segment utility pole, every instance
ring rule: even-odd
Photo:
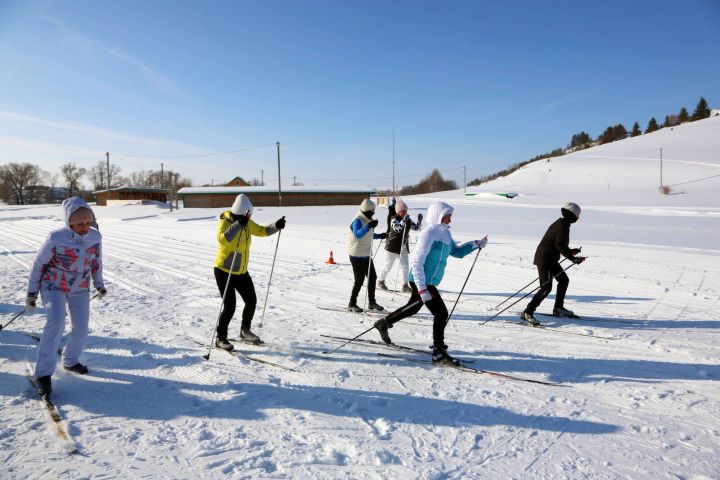
[[[395,182],[395,130],[393,126],[393,130],[392,157],[392,190],[394,196],[396,187]]]
[[[293,176],[293,186],[296,186],[297,184],[296,180],[296,176]]]
[[[161,163],[161,171],[160,184],[160,188],[162,189],[164,185],[164,163]]]
[[[170,202],[170,212],[174,211],[173,210],[173,194],[174,190],[173,185],[174,176],[171,176],[170,181],[170,194],[169,198]]]
[[[261,169],[261,186],[264,186],[264,170]]]
[[[465,194],[466,192],[467,183],[466,176],[466,166],[463,166],[463,172],[464,170],[463,177],[463,188]]]
[[[278,201],[279,206],[282,206],[281,182],[281,178],[280,157],[280,143],[276,142],[277,155],[278,169]]]

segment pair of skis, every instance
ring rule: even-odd
[[[455,365],[443,362],[435,363],[430,360],[421,359],[398,355],[394,355],[385,353],[379,353],[376,355],[386,358],[390,358],[442,367],[452,368],[469,373],[487,375],[503,378],[508,380],[525,382],[551,386],[569,386],[559,383],[533,379],[492,371],[477,368],[467,365],[473,361],[469,360],[460,360],[460,365]],[[364,339],[352,339],[345,337],[325,335],[321,335],[322,337],[338,341],[350,341],[365,344],[373,345],[411,352],[413,353],[432,354],[430,350],[419,349],[403,345],[399,345],[394,343],[388,344],[372,340]]]

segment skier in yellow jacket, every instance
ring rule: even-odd
[[[233,350],[234,346],[228,342],[228,327],[236,309],[236,301],[235,290],[239,293],[245,305],[243,309],[240,338],[249,342],[258,343],[262,340],[250,330],[257,302],[253,281],[248,271],[251,240],[251,235],[263,237],[272,235],[285,227],[284,216],[271,225],[261,226],[251,220],[253,207],[247,195],[240,194],[236,198],[230,210],[221,213],[217,231],[218,251],[214,265],[214,273],[219,291],[222,296],[228,286],[218,322],[216,346],[229,351]]]

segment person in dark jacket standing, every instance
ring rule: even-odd
[[[569,234],[570,226],[578,220],[582,209],[575,203],[569,202],[561,208],[562,217],[551,224],[537,247],[534,258],[534,263],[537,267],[541,287],[521,315],[521,319],[533,325],[540,324],[533,315],[536,309],[552,290],[552,278],[556,279],[558,284],[553,315],[560,316],[574,316],[573,312],[564,307],[564,299],[570,280],[559,263],[560,255],[564,256],[574,263],[579,264],[584,261],[585,257],[577,256],[580,252],[580,248],[569,248]]]
[[[412,292],[407,280],[409,269],[409,238],[410,230],[418,230],[421,228],[422,214],[418,214],[418,223],[413,222],[407,212],[408,208],[406,203],[399,199],[395,205],[396,214],[392,218],[388,226],[388,234],[385,246],[386,253],[385,260],[385,265],[378,278],[378,287],[383,290],[389,290],[385,282],[388,275],[396,261],[399,260],[403,280],[402,291],[407,293]]]

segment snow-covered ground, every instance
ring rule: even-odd
[[[719,177],[675,187],[675,196],[658,194],[659,177],[645,179],[645,166],[658,167],[648,158],[662,146],[679,170],[667,170],[671,184],[720,174],[720,118],[707,120],[533,164],[510,176],[470,191],[519,193],[515,199],[463,195],[462,191],[405,198],[415,216],[437,197],[457,205],[452,227],[457,241],[489,235],[490,242],[478,260],[445,334],[451,351],[481,369],[563,384],[546,386],[379,356],[379,352],[422,359],[426,356],[366,345],[350,345],[328,356],[321,351],[340,345],[319,335],[354,335],[372,326],[370,317],[316,308],[346,306],[353,278],[343,245],[354,207],[257,208],[253,219],[266,224],[285,214],[289,224],[282,234],[263,328],[255,328],[269,346],[238,346],[244,353],[295,369],[290,371],[213,351],[210,361],[203,360],[217,315],[219,297],[212,275],[218,209],[183,209],[174,212],[154,206],[96,207],[104,239],[105,276],[111,293],[91,306],[91,333],[84,358],[92,373],[78,376],[57,371],[54,398],[81,453],[69,456],[57,443],[23,372],[35,356],[35,344],[24,332],[39,333],[44,322],[41,308],[0,332],[0,478],[306,478],[720,478],[720,363],[720,222]],[[581,245],[589,261],[571,270],[567,305],[588,320],[544,319],[554,330],[533,329],[514,324],[525,300],[487,324],[493,306],[535,277],[532,256],[539,238],[567,200],[577,201],[585,210],[571,231],[572,245]],[[62,225],[58,206],[0,207],[0,312],[3,324],[22,307],[29,267],[47,232]],[[276,237],[254,239],[250,267],[260,299],[255,324],[260,322]],[[398,343],[425,349],[431,340],[431,318],[425,310],[389,331]],[[472,265],[475,255],[451,260],[441,291],[451,307]],[[401,307],[407,296],[379,291],[377,301],[389,308]],[[324,264],[331,249],[339,265]],[[237,335],[240,321],[234,320],[230,332]],[[553,306],[549,298],[540,310]]]

